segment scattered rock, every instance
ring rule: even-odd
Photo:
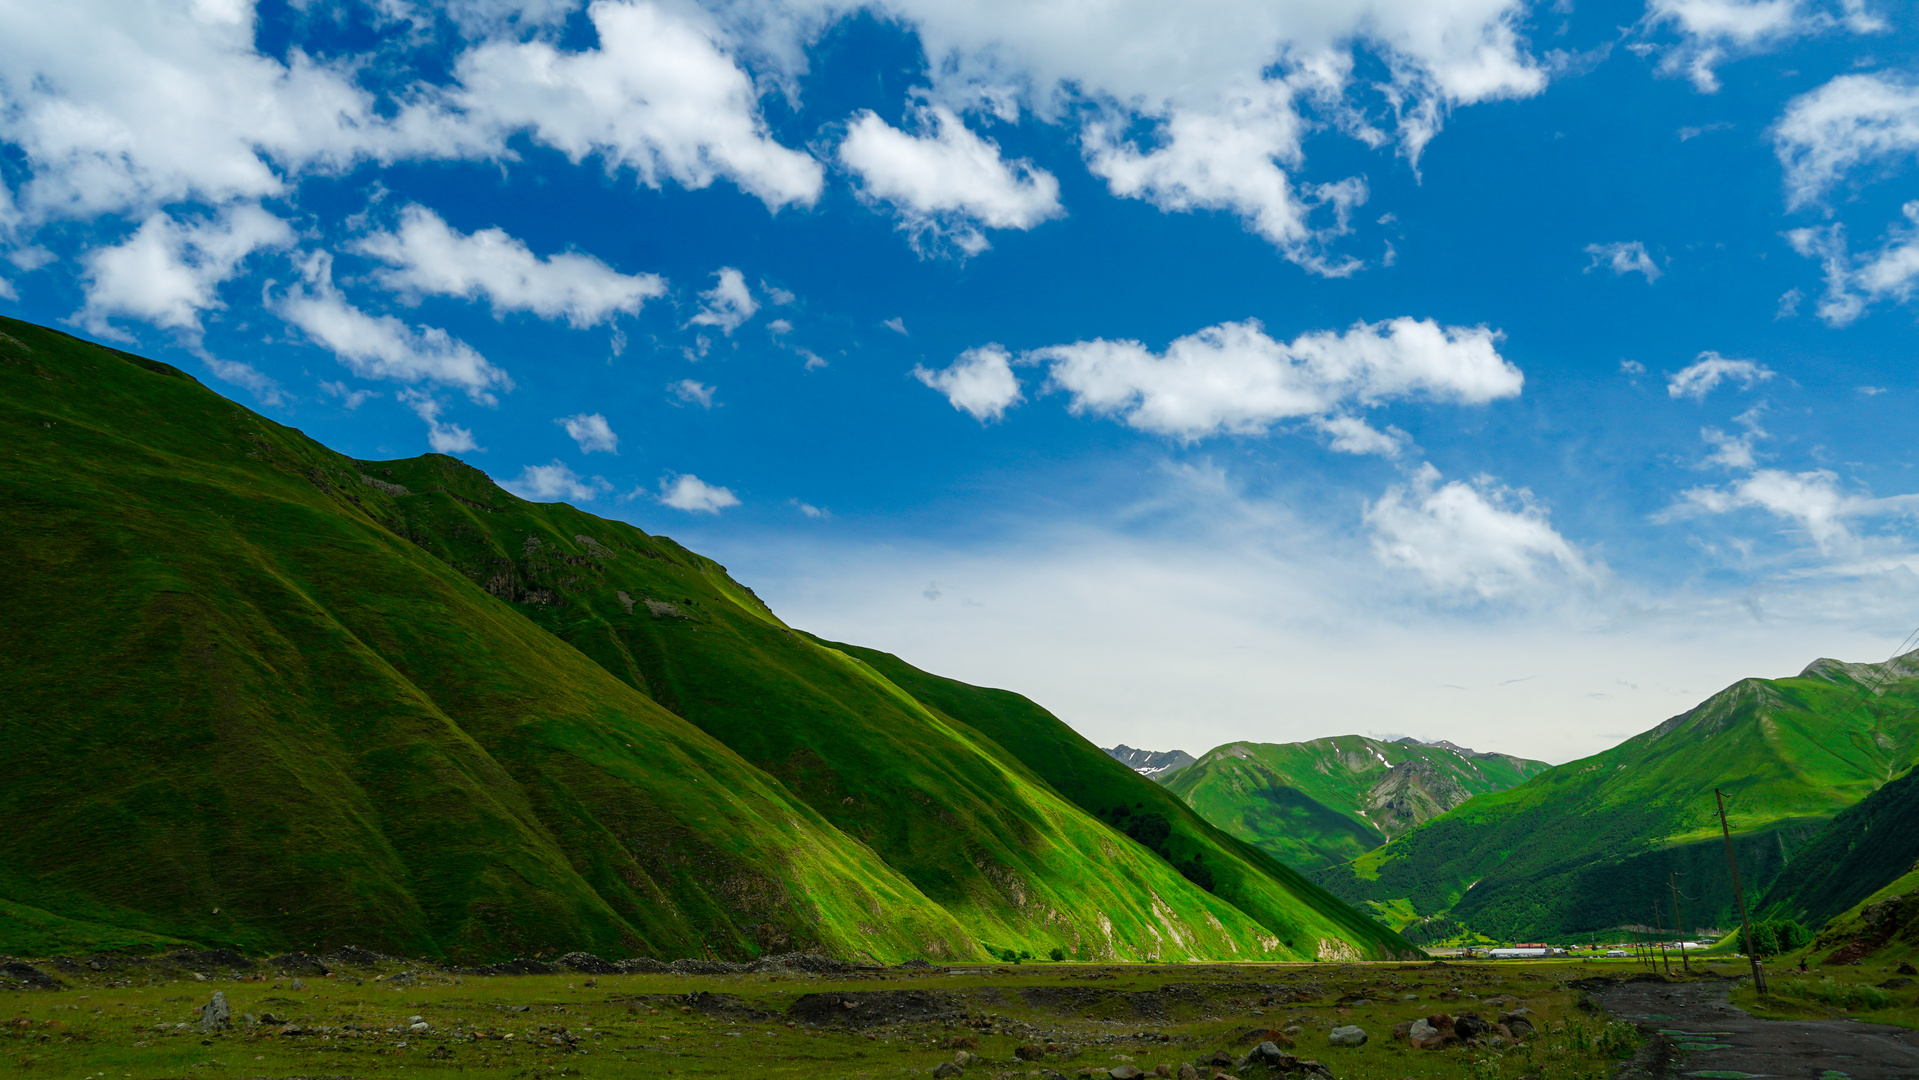
[[[224,991],[215,991],[208,1004],[200,1009],[198,1027],[201,1032],[225,1031],[232,1027],[232,1013]]]
[[[979,1063],[984,1060],[981,1056],[970,1051],[962,1049],[957,1052],[952,1060],[954,1064],[963,1069]]]
[[[595,975],[619,973],[619,967],[591,953],[575,951],[561,956],[557,962],[560,966],[579,973]]]
[[[1270,1069],[1284,1071],[1292,1069],[1297,1063],[1297,1059],[1286,1053],[1272,1041],[1261,1043],[1250,1051],[1245,1057],[1232,1065],[1242,1070],[1251,1065],[1261,1065]]]
[[[973,1036],[956,1035],[949,1038],[942,1044],[945,1049],[976,1049],[979,1043],[978,1037]]]
[[[1877,984],[1878,988],[1885,989],[1900,989],[1913,984],[1915,979],[1904,977],[1895,977]]]
[[[319,958],[303,952],[291,952],[271,958],[267,962],[270,966],[286,974],[324,976],[329,973],[329,969]]]
[[[667,964],[657,959],[648,957],[618,961],[614,966],[620,974],[662,974],[667,973],[671,970]]]
[[[960,1066],[949,1061],[941,1063],[933,1069],[931,1075],[938,1080],[945,1080],[949,1078],[962,1076],[964,1071]]]
[[[1177,1075],[1177,1080],[1200,1080],[1199,1071],[1190,1063],[1184,1063],[1180,1065]]]
[[[11,961],[0,966],[0,980],[10,983],[17,983],[29,989],[58,989],[65,983],[25,962]]]
[[[1142,1070],[1132,1064],[1123,1064],[1110,1070],[1107,1074],[1114,1080],[1139,1080],[1146,1075]]]
[[[1015,1058],[1024,1061],[1041,1061],[1045,1056],[1045,1051],[1043,1047],[1032,1045],[1023,1045],[1018,1047],[1013,1051]]]
[[[1368,1040],[1368,1034],[1361,1028],[1355,1025],[1349,1025],[1334,1028],[1329,1032],[1328,1041],[1332,1046],[1355,1047],[1363,1045]]]
[[[1468,1040],[1482,1036],[1490,1030],[1490,1025],[1482,1018],[1471,1012],[1461,1012],[1455,1019],[1454,1032],[1461,1040]]]
[[[1909,962],[1902,962],[1896,970],[1896,974],[1908,976],[1919,976],[1919,969]]]

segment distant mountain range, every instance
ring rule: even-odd
[[[1919,755],[1919,652],[1878,665],[1817,660],[1794,678],[1741,680],[1681,715],[1600,754],[1547,770],[1508,790],[1481,795],[1349,862],[1321,870],[1316,877],[1337,894],[1383,911],[1449,920],[1504,939],[1550,939],[1629,924],[1673,925],[1669,871],[1684,895],[1678,926],[1734,925],[1737,915],[1712,792],[1723,788],[1749,900],[1774,892],[1764,903],[1777,912],[1822,919],[1909,869],[1910,840],[1892,844],[1900,821],[1912,826],[1913,788],[1888,782],[1910,769]],[[1876,833],[1888,840],[1883,848],[1862,846],[1862,837]],[[1205,767],[1204,760],[1180,777],[1186,784]]]
[[[197,943],[259,951],[351,945],[470,962],[578,948],[610,956],[746,956],[800,949],[888,961],[1066,953],[1085,959],[1354,959],[1411,955],[1405,942],[1257,848],[1210,826],[1163,787],[1119,764],[1028,699],[932,676],[885,654],[819,640],[790,627],[722,567],[668,539],[564,505],[526,502],[450,456],[357,461],[222,398],[174,367],[0,318],[0,560],[0,667],[9,699],[0,757],[0,954]]]
[[[1179,771],[1194,763],[1195,759],[1183,750],[1159,751],[1150,751],[1131,748],[1122,743],[1114,747],[1104,749],[1105,753],[1140,774],[1163,783]]]
[[[1548,768],[1545,763],[1502,754],[1480,753],[1448,742],[1424,743],[1408,738],[1387,742],[1360,736],[1339,736],[1294,743],[1230,743],[1211,750],[1166,782],[1170,789],[1216,826],[1271,853],[1283,861],[1309,871],[1353,859],[1483,793],[1504,790]]]

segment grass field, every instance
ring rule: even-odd
[[[1145,1070],[1234,1053],[1291,1030],[1296,1056],[1322,1061],[1339,1080],[1439,1077],[1479,1080],[1600,1080],[1634,1041],[1621,1027],[1581,1009],[1579,992],[1564,984],[1606,968],[1599,964],[1093,965],[1056,964],[866,971],[834,976],[759,974],[725,976],[625,975],[474,976],[392,962],[300,980],[276,972],[111,972],[47,970],[65,981],[61,989],[0,992],[0,1063],[17,1074],[119,1080],[170,1077],[677,1077],[864,1078],[925,1074],[955,1055],[954,1040],[977,1040],[968,1076],[1097,1075],[1128,1063]],[[1473,1010],[1487,1016],[1523,1006],[1537,1015],[1538,1037],[1512,1047],[1415,1050],[1391,1038],[1394,1023],[1433,1013]],[[225,1034],[198,1031],[197,1010],[216,989],[228,996],[236,1027]],[[1370,1033],[1364,1047],[1332,1047],[1326,1032],[1351,1023]],[[1046,1051],[1034,1062],[1015,1057],[1022,1045]]]

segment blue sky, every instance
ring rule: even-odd
[[[467,0],[326,5],[153,1],[0,7],[0,311],[162,357],[248,405],[361,459],[452,452],[529,498],[567,501],[681,540],[727,564],[798,627],[894,651],[932,671],[1027,692],[1098,742],[1202,750],[1227,740],[1408,733],[1565,761],[1644,730],[1742,675],[1787,675],[1817,656],[1881,660],[1918,620],[1912,366],[1919,266],[1919,24],[1909,3],[1744,0],[1100,3]]]

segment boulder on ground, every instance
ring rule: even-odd
[[[932,1070],[931,1075],[938,1080],[948,1080],[948,1078],[959,1077],[963,1075],[964,1070],[952,1062],[942,1062]]]
[[[1200,1080],[1200,1074],[1193,1064],[1189,1063],[1184,1063],[1180,1065],[1177,1074],[1177,1080]]]
[[[1355,1047],[1363,1045],[1368,1040],[1368,1033],[1356,1025],[1347,1025],[1334,1028],[1329,1032],[1328,1041],[1332,1046]]]
[[[200,1009],[199,1029],[203,1032],[223,1031],[232,1028],[231,1009],[223,991],[214,991],[210,1001]]]
[[[954,1056],[953,1063],[963,1069],[979,1063],[984,1060],[981,1056],[965,1049],[961,1049]]]
[[[980,1044],[977,1036],[956,1035],[949,1038],[942,1044],[944,1049],[974,1049]]]
[[[1108,1076],[1114,1080],[1141,1080],[1146,1074],[1136,1066],[1129,1064],[1123,1064],[1108,1071]]]
[[[1490,1026],[1483,1018],[1472,1012],[1462,1012],[1455,1017],[1454,1032],[1461,1040],[1468,1040],[1482,1036],[1490,1030]]]
[[[1015,1048],[1014,1055],[1017,1059],[1024,1061],[1038,1061],[1043,1059],[1045,1055],[1045,1048],[1034,1045],[1023,1045]]]

